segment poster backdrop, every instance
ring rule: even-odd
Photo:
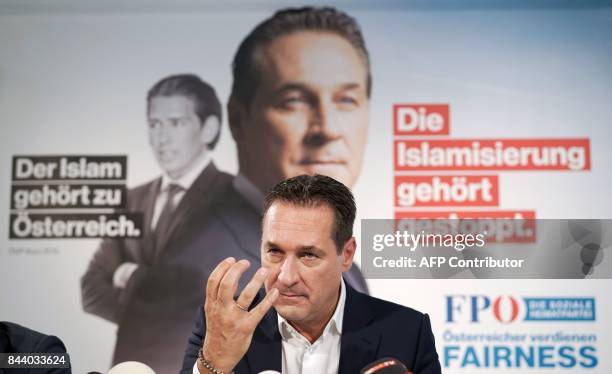
[[[507,1],[421,1],[345,2],[333,4],[353,15],[361,25],[370,53],[373,81],[368,138],[361,175],[354,188],[360,219],[436,216],[465,217],[588,219],[611,219],[612,145],[612,5],[605,1]],[[213,86],[225,107],[231,84],[230,62],[241,40],[256,24],[287,4],[232,2],[224,4],[185,2],[122,3],[26,2],[11,1],[0,3],[0,161],[0,320],[13,321],[62,338],[71,356],[74,373],[109,369],[116,336],[116,325],[82,310],[80,280],[101,240],[94,238],[46,238],[32,227],[13,223],[18,217],[36,220],[50,214],[57,219],[94,219],[90,232],[111,227],[97,221],[100,211],[117,220],[111,213],[125,205],[126,190],[161,175],[148,143],[145,93],[157,80],[175,73],[194,73]],[[597,279],[612,266],[608,243],[603,242],[596,261],[581,279],[477,279],[459,274],[449,279],[369,279],[370,294],[424,311],[430,314],[443,373],[609,373],[612,369],[612,303],[609,297],[610,279]],[[77,198],[51,210],[35,210],[16,190],[59,189],[62,169],[73,191],[97,191],[98,199],[85,204]],[[220,141],[211,156],[220,169],[235,175],[238,169],[235,146],[224,115]],[[124,234],[139,232],[138,216],[123,223]],[[79,164],[83,156],[97,162],[96,171]],[[56,164],[56,170],[35,170],[35,162]]]

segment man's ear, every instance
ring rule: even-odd
[[[346,272],[351,268],[353,261],[354,255],[356,251],[356,241],[355,237],[352,237],[348,240],[347,240],[343,247],[341,255],[342,267],[342,272]]]
[[[206,119],[202,125],[201,137],[202,143],[209,145],[216,138],[219,133],[221,124],[217,116],[211,115]]]
[[[246,115],[246,109],[243,104],[236,99],[232,96],[229,100],[227,105],[228,119],[230,130],[233,138],[236,143],[240,143],[244,137],[243,134],[243,130],[245,125]]]

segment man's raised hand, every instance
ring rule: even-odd
[[[206,298],[204,307],[206,322],[206,334],[203,345],[203,356],[213,367],[226,373],[230,373],[248,350],[256,327],[278,297],[278,289],[272,289],[258,305],[249,311],[249,307],[262,286],[269,273],[267,269],[260,268],[246,286],[235,302],[233,297],[238,287],[239,280],[243,273],[249,268],[250,264],[247,260],[237,261],[230,257],[221,262],[214,270],[209,277],[206,288]]]

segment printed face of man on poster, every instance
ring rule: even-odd
[[[170,95],[157,95],[150,98],[147,112],[149,145],[151,145],[154,155],[159,165],[166,174],[172,179],[180,178],[196,164],[198,159],[205,156],[218,135],[220,125],[218,117],[212,115],[202,119],[197,112],[196,101],[187,95],[174,93]]]
[[[300,30],[277,37],[273,35],[259,36],[255,33],[244,41],[234,61],[234,85],[228,106],[230,127],[238,148],[240,173],[252,182],[263,193],[280,181],[296,175],[317,173],[330,176],[349,186],[354,186],[361,169],[369,119],[369,105],[370,85],[368,56],[361,35],[352,35],[348,30]]]

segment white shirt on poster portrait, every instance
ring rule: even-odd
[[[294,328],[282,317],[278,315],[278,326],[282,341],[282,374],[309,373],[334,374],[338,373],[340,355],[341,339],[345,300],[346,300],[346,287],[342,279],[339,299],[334,314],[326,326],[321,336],[312,344]],[[193,374],[200,374],[196,363],[193,369]]]
[[[184,174],[178,178],[174,179],[170,178],[166,173],[162,174],[161,180],[160,191],[156,199],[151,224],[151,229],[154,230],[159,218],[168,198],[168,186],[172,183],[180,186],[181,190],[175,194],[173,204],[177,206],[188,190],[203,171],[208,166],[211,161],[211,157],[209,152],[202,152],[194,162],[191,168]],[[131,262],[124,262],[115,271],[113,275],[113,285],[118,288],[125,288],[131,276],[137,268],[138,264]]]

